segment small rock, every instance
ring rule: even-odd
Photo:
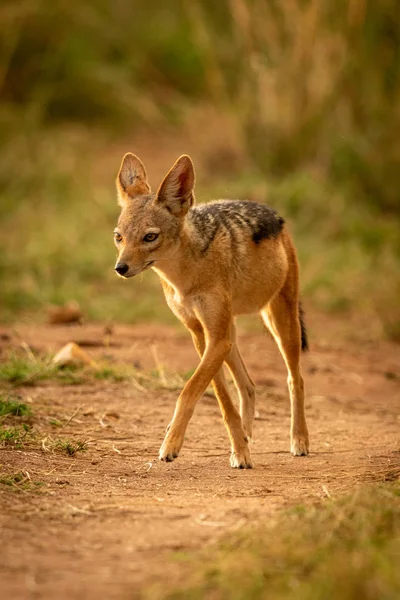
[[[53,359],[53,363],[57,364],[58,366],[77,365],[83,365],[87,364],[95,368],[97,368],[96,364],[85,351],[80,348],[76,343],[70,342],[61,348],[58,352]]]
[[[81,309],[76,301],[72,301],[64,305],[58,306],[51,305],[47,308],[48,316],[48,322],[52,324],[61,324],[81,322],[83,321],[83,315]]]
[[[120,414],[115,411],[109,411],[105,413],[106,418],[107,417],[109,417],[113,418],[118,419],[120,418]]]

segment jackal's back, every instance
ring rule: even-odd
[[[187,221],[191,226],[190,235],[199,252],[196,263],[197,281],[202,281],[205,286],[223,287],[230,294],[233,314],[239,314],[256,312],[266,305],[276,292],[281,289],[287,277],[290,260],[288,254],[290,241],[284,227],[284,220],[272,209],[264,205],[249,201],[221,200],[194,207],[188,212]]]
[[[281,232],[285,221],[274,210],[264,205],[249,201],[219,200],[207,204],[194,206],[188,213],[188,220],[192,225],[202,243],[202,252],[207,252],[218,233],[227,236],[233,249],[248,240],[258,245],[263,239],[276,238]]]

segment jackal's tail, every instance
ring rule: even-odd
[[[305,322],[305,316],[303,308],[301,302],[299,302],[299,313],[301,332],[301,348],[303,352],[305,352],[309,350],[308,340],[306,327]]]

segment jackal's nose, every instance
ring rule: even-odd
[[[127,264],[123,263],[119,263],[115,266],[115,270],[118,274],[122,275],[126,274],[129,269],[129,267]]]

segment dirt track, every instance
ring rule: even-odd
[[[264,333],[242,334],[238,343],[258,389],[258,415],[252,448],[255,470],[238,472],[229,467],[229,444],[216,401],[207,394],[199,404],[187,434],[181,456],[172,464],[158,463],[157,455],[178,391],[154,390],[140,391],[129,383],[104,381],[67,387],[49,381],[32,388],[22,388],[21,394],[37,414],[48,416],[40,422],[41,431],[57,435],[49,423],[51,416],[66,420],[75,415],[61,434],[90,441],[89,450],[72,457],[49,452],[0,450],[2,472],[28,471],[32,479],[46,483],[39,494],[0,491],[2,555],[0,577],[3,598],[105,598],[132,599],[151,584],[179,575],[179,564],[170,560],[171,551],[198,548],[231,531],[259,519],[268,519],[281,508],[295,503],[315,501],[347,491],[362,483],[394,478],[400,469],[399,422],[400,406],[400,348],[389,343],[369,344],[338,342],[333,321],[320,318],[314,328],[311,353],[302,359],[307,392],[307,410],[312,450],[308,458],[293,458],[289,453],[289,406],[284,365],[272,341]],[[170,371],[186,372],[198,363],[188,335],[169,328],[116,326],[111,347],[89,347],[93,356],[134,363],[144,370],[155,369],[154,346],[160,362]],[[3,341],[3,350],[22,339],[39,351],[53,352],[70,339],[93,342],[102,339],[102,325],[88,325],[81,327],[17,327],[18,336],[11,332],[11,341]]]

